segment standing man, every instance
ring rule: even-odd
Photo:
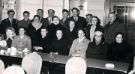
[[[78,8],[72,8],[72,17],[70,17],[70,19],[75,21],[76,25],[75,23],[76,26],[74,27],[78,28],[76,29],[83,28],[85,27],[87,23],[85,18],[80,16],[79,17],[80,12]]]
[[[68,27],[69,21],[69,11],[67,9],[63,9],[62,12],[62,16],[63,16],[61,20],[60,21],[60,22],[66,29]]]
[[[14,18],[15,12],[14,10],[8,10],[7,15],[8,13],[8,18],[7,18],[3,20],[2,21],[0,25],[0,32],[1,34],[5,34],[6,28],[11,27],[15,29],[15,33],[19,34],[18,33],[18,20]]]
[[[111,13],[110,12],[108,16],[109,20],[108,24],[105,25],[104,30],[104,34],[105,42],[109,44],[113,43],[115,40],[115,38],[114,38],[116,34],[116,33],[120,32],[124,34],[125,38],[127,38],[127,28],[125,24],[120,23],[119,19],[118,21],[116,15],[116,14],[112,12]]]
[[[31,20],[29,18],[30,14],[29,11],[24,11],[23,14],[23,18],[20,22],[19,20],[18,26],[21,27],[23,27],[27,30],[28,27],[31,22]]]
[[[47,26],[49,26],[52,22],[52,18],[54,17],[55,13],[55,11],[53,9],[49,9],[48,12],[48,16],[45,20],[46,27]]]
[[[42,9],[37,9],[37,15],[41,16],[40,17],[40,21],[43,25],[43,26],[47,27],[47,25],[45,21],[46,21],[46,18],[43,17],[44,13],[44,10]]]

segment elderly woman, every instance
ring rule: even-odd
[[[22,51],[26,48],[29,50],[31,50],[31,38],[25,34],[25,28],[23,27],[19,27],[19,35],[13,38],[15,39],[12,41],[12,46],[16,48],[18,49],[16,50]]]
[[[100,31],[95,31],[94,37],[94,41],[90,43],[89,43],[86,53],[86,57],[89,58],[102,59],[106,59],[106,57],[108,46],[106,43],[104,43],[103,33]]]
[[[78,38],[74,40],[70,49],[69,56],[79,56],[85,58],[87,48],[90,41],[85,37],[85,33],[83,29],[79,29],[78,32]]]

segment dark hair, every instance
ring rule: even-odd
[[[57,16],[55,16],[51,19],[54,20],[54,18],[58,18],[59,20],[61,19]]]
[[[8,10],[7,14],[11,14],[9,13],[12,12],[15,14],[15,11],[13,9],[9,9],[11,10]]]
[[[37,9],[37,11],[41,11],[44,12],[44,10],[42,9]]]
[[[49,14],[49,11],[53,11],[54,14],[56,12],[52,9],[49,9],[48,12]]]
[[[97,20],[97,26],[100,26],[100,19],[96,16],[92,16],[92,18],[96,18]]]
[[[45,27],[40,28],[42,29],[46,29],[47,31],[49,30]]]
[[[26,32],[26,28],[22,26],[21,25],[18,29],[19,31],[22,27]]]
[[[34,21],[35,17],[38,17],[40,20],[40,16],[38,15],[34,15],[33,19]]]
[[[73,9],[72,7],[72,13],[73,11],[73,10],[77,10],[75,11],[80,12],[79,9],[74,7]]]
[[[30,15],[29,11],[25,11],[24,10],[23,15],[26,14]]]
[[[82,30],[84,33],[86,37],[86,32],[83,28],[79,28],[77,31],[78,34],[79,30]]]
[[[70,12],[66,9],[64,9],[63,8],[62,13],[65,12],[69,13]]]
[[[122,35],[122,36],[124,40],[124,34],[121,32],[117,32],[114,37],[115,39],[118,34]]]
[[[94,16],[91,14],[86,14],[86,16]]]

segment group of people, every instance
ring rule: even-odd
[[[3,49],[14,47],[18,49],[20,51],[24,50],[24,48],[26,48],[30,51],[34,51],[48,53],[52,52],[55,54],[64,55],[75,56],[79,56],[85,58],[86,58],[107,59],[126,62],[133,58],[134,53],[134,49],[128,44],[126,40],[127,38],[127,29],[126,25],[121,23],[116,17],[116,14],[112,12],[109,13],[108,17],[109,23],[101,27],[100,20],[97,16],[91,14],[87,14],[85,18],[79,15],[80,13],[79,9],[77,8],[72,8],[72,15],[70,18],[69,13],[70,13],[67,9],[63,9],[62,12],[63,16],[61,20],[58,16],[55,16],[55,10],[51,9],[48,10],[48,17],[44,18],[44,10],[40,9],[37,10],[37,14],[36,14],[31,21],[29,18],[30,14],[29,11],[24,11],[23,14],[24,19],[23,19],[19,21],[13,17],[15,13],[14,10],[10,10],[7,12],[8,16],[9,17],[1,21],[0,28],[0,47]]]

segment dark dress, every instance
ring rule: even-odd
[[[107,55],[107,51],[108,45],[106,43],[102,42],[101,42],[97,45],[94,40],[92,43],[89,43],[86,53],[86,58],[90,58],[99,59],[106,59]]]
[[[115,42],[111,44],[110,44],[108,48],[108,59],[111,60],[123,62],[130,62],[133,58],[134,51],[132,47],[125,42],[124,42],[120,44],[119,44]]]
[[[71,46],[74,39],[76,39],[78,37],[77,34],[77,29],[75,27],[71,32],[69,28],[70,27],[66,28],[66,37],[68,44],[68,46],[69,50]]]
[[[31,25],[33,24],[30,24],[27,31],[28,36],[30,36],[32,41],[32,46],[39,46],[40,44],[41,39],[42,40],[41,36],[40,32],[41,34],[41,29],[43,26],[43,25],[37,30]]]
[[[49,53],[50,45],[50,40],[47,35],[46,37],[42,38],[39,45],[40,46],[44,49],[42,50],[40,50],[40,52],[47,53]]]
[[[9,18],[2,20],[1,24],[0,25],[0,32],[1,34],[5,34],[6,28],[11,27],[15,29],[15,33],[18,34],[18,20],[17,19],[13,19],[12,24],[9,20]]]
[[[51,52],[58,52],[58,54],[63,55],[68,55],[69,52],[68,51],[67,47],[67,43],[65,39],[63,38],[59,40],[56,38],[52,40]]]

